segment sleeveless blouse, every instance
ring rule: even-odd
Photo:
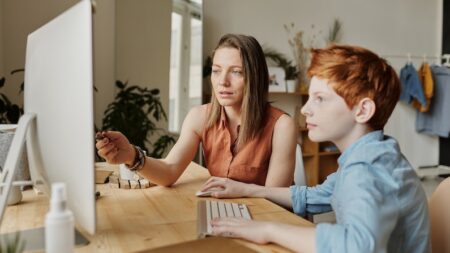
[[[232,149],[234,141],[231,139],[231,135],[227,125],[227,120],[223,106],[222,108],[220,119],[213,127],[204,130],[202,134],[202,143],[204,159],[207,168],[212,176],[223,177],[246,183],[252,183],[260,185],[265,185],[272,149],[272,137],[275,124],[279,117],[286,113],[268,104],[266,111],[265,120],[265,124],[261,134],[248,142],[238,152],[233,155]],[[210,110],[211,104],[208,103],[206,112]]]

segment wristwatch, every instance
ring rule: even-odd
[[[138,146],[133,145],[134,148],[136,153],[134,162],[132,166],[130,167],[125,164],[126,168],[127,168],[132,171],[138,171],[143,168],[146,158],[146,154],[145,150],[144,150]]]

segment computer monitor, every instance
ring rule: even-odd
[[[92,22],[91,1],[83,0],[78,3],[29,35],[27,40],[25,74],[24,101],[24,115],[20,120],[4,168],[5,172],[2,177],[13,176],[17,163],[14,162],[21,152],[25,139],[32,180],[35,186],[41,188],[49,194],[50,184],[54,182],[62,182],[66,183],[68,206],[74,213],[76,225],[84,231],[93,234],[96,230],[94,167],[94,154],[93,85]],[[3,187],[2,192],[9,190],[12,178],[2,180]],[[1,219],[5,208],[2,200],[1,213]]]

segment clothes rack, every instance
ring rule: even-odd
[[[444,61],[438,63],[441,64],[444,66],[450,67],[450,54],[445,54],[438,56],[434,55],[428,55],[424,54],[420,56],[421,55],[413,55],[409,53],[405,54],[397,54],[385,55],[381,55],[381,57],[386,58],[404,58],[408,59],[408,62],[412,62],[412,59],[423,59],[423,61],[427,61],[427,59],[440,60],[442,59]]]

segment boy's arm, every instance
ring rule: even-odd
[[[203,186],[202,191],[207,191],[211,188],[220,188],[224,190],[212,192],[211,196],[217,198],[229,198],[250,197],[265,198],[271,201],[287,208],[293,208],[296,213],[303,215],[307,212],[316,213],[325,212],[331,210],[330,203],[330,198],[333,192],[335,183],[335,174],[331,174],[324,183],[315,187],[298,186],[284,187],[268,187],[252,184],[248,184],[236,181],[227,178],[211,177]]]
[[[337,192],[334,196],[336,217],[340,222],[336,224],[329,224],[323,223],[318,225],[316,229],[317,233],[317,245],[319,252],[328,252],[336,250],[338,252],[383,252],[387,250],[387,243],[394,228],[397,223],[398,215],[398,206],[396,194],[391,194],[396,191],[381,178],[373,174],[368,167],[368,165],[360,164],[356,164],[351,167],[348,172],[344,177]],[[385,195],[390,192],[390,196]]]
[[[315,227],[311,227],[297,226],[281,223],[275,223],[275,225],[271,226],[269,232],[269,241],[273,243],[278,244],[292,250],[296,252],[316,252],[316,231]]]
[[[237,238],[241,238],[260,244],[275,243],[297,252],[316,252],[316,243],[315,228],[313,227],[298,226],[274,222],[249,220],[233,218],[222,218],[213,220],[211,223],[213,227],[213,234],[218,235],[229,236]]]
[[[292,199],[292,207],[294,212],[299,215],[304,216],[308,213],[321,213],[328,212],[332,210],[330,203],[331,203],[331,197],[333,193],[335,184],[336,176],[336,172],[327,177],[324,183],[313,187],[301,186],[290,186],[290,195]]]

